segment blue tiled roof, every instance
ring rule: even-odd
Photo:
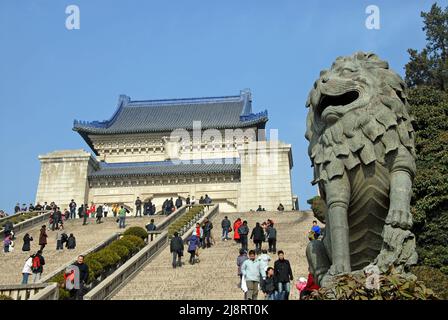
[[[139,176],[177,175],[182,174],[200,174],[223,173],[240,173],[240,160],[237,158],[229,158],[227,159],[210,159],[178,162],[174,161],[147,162],[117,163],[100,163],[100,169],[89,174],[89,178],[110,177]]]
[[[138,101],[132,101],[129,97],[122,95],[119,100],[118,106],[116,111],[110,120],[88,122],[75,120],[73,130],[78,131],[85,139],[87,134],[109,134],[132,133],[158,132],[171,131],[178,128],[193,129],[193,121],[201,121],[201,129],[218,128],[236,128],[252,126],[267,123],[267,111],[253,114],[251,103],[251,95],[249,91],[241,91],[241,95],[235,96],[178,99]]]

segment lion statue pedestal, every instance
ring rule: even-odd
[[[409,230],[413,224],[410,206],[412,182],[415,172],[414,133],[407,100],[405,83],[396,73],[389,69],[388,63],[379,59],[375,54],[359,52],[351,56],[337,58],[329,70],[322,71],[309,95],[307,104],[309,108],[306,137],[309,141],[309,153],[314,169],[314,184],[318,184],[320,193],[327,206],[324,222],[326,226],[323,241],[310,241],[306,251],[310,270],[318,284],[325,286],[326,281],[333,276],[376,267],[383,273],[391,267],[404,273],[417,262],[414,236]]]

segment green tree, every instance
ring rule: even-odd
[[[421,12],[424,23],[423,31],[425,31],[427,43],[426,47],[420,52],[414,49],[407,49],[410,56],[410,61],[406,66],[406,81],[409,87],[425,85],[432,86],[442,90],[448,90],[448,5],[444,10],[436,4],[433,4],[429,12]]]
[[[409,49],[410,61],[405,67],[406,71],[406,82],[410,88],[408,98],[411,108],[411,112],[415,119],[414,128],[416,134],[417,170],[413,188],[412,208],[414,217],[414,232],[417,238],[417,248],[421,264],[437,268],[448,275],[448,130],[448,66],[447,62],[448,44],[448,6],[444,11],[434,3],[429,12],[422,12],[424,24],[423,30],[427,33],[427,45],[420,53],[413,49]]]

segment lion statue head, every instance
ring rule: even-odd
[[[401,146],[406,148],[415,156],[414,136],[406,93],[406,85],[399,75],[389,69],[388,63],[379,59],[377,55],[370,53],[359,52],[350,56],[338,57],[329,70],[321,71],[320,75],[309,94],[306,105],[309,109],[307,120],[307,128],[305,137],[310,141],[309,153],[314,169],[314,177],[313,184],[332,179],[343,174],[344,170],[350,170],[361,163],[365,165],[377,161],[383,163],[387,161],[387,156],[395,151]]]

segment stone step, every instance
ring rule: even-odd
[[[172,258],[167,247],[135,277],[128,282],[120,291],[116,293],[113,299],[185,299],[200,300],[209,299],[226,300],[243,299],[243,292],[237,287],[239,280],[237,273],[236,260],[240,246],[233,241],[220,241],[220,222],[226,214],[232,222],[238,217],[248,221],[251,230],[257,222],[263,222],[269,218],[273,219],[278,232],[277,249],[286,251],[286,259],[290,260],[295,278],[302,276],[306,277],[308,273],[305,253],[305,249],[308,242],[307,235],[308,231],[311,227],[313,218],[310,212],[258,213],[219,213],[212,221],[214,226],[213,233],[216,241],[215,245],[210,248],[200,251],[200,263],[191,266],[186,262],[189,256],[186,252],[184,257],[185,265],[180,268],[173,269],[170,264]],[[292,289],[291,299],[297,299],[297,290]],[[277,259],[276,255],[271,254],[272,261],[270,265]],[[249,242],[249,249],[253,248],[253,244]],[[267,249],[267,242],[262,246]],[[261,292],[258,299],[263,299]]]

